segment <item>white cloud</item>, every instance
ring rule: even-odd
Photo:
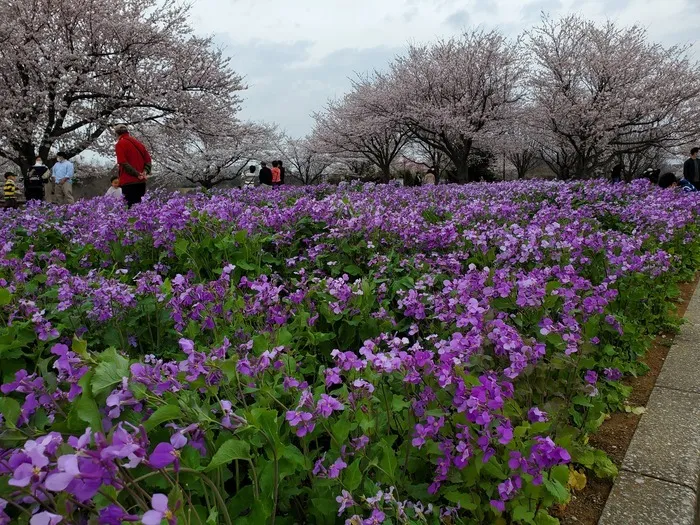
[[[193,22],[198,32],[216,35],[232,57],[235,69],[245,75],[251,87],[246,94],[245,117],[278,122],[295,134],[302,134],[311,127],[310,113],[321,108],[329,97],[339,95],[350,86],[347,76],[382,67],[410,41],[427,41],[456,34],[468,25],[479,25],[487,29],[497,27],[514,36],[537,21],[542,11],[555,15],[578,13],[597,20],[611,19],[623,24],[638,23],[648,29],[651,38],[666,45],[695,43],[698,32],[694,19],[700,5],[699,0],[611,0],[398,0],[198,0],[193,9]],[[694,49],[693,54],[700,57],[698,50]]]

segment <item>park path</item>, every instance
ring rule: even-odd
[[[698,286],[689,304],[685,316],[685,321],[674,341],[626,455],[600,521],[598,525],[697,525],[698,489],[700,485],[700,288]]]

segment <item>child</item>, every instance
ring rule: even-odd
[[[114,175],[111,179],[111,186],[107,191],[105,196],[118,199],[122,199],[122,190],[119,185],[119,177]]]
[[[683,176],[679,181],[674,173],[666,173],[659,178],[659,186],[663,189],[675,187],[679,187],[685,192],[693,192],[697,191],[694,185],[687,180]]]
[[[11,172],[6,172],[5,175],[4,193],[5,207],[12,208],[17,207],[17,200],[16,196],[17,186],[15,181],[16,175]]]
[[[272,166],[273,166],[271,170],[272,172],[272,184],[273,186],[280,185],[281,183],[281,171],[279,167],[278,161],[273,161]]]

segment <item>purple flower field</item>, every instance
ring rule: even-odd
[[[646,370],[639,361],[654,334],[677,323],[672,315],[678,282],[691,279],[700,260],[699,197],[636,182],[625,186],[598,183],[526,182],[409,188],[367,185],[247,190],[180,196],[155,194],[131,211],[106,198],[60,207],[38,205],[2,212],[0,238],[0,525],[7,524],[317,524],[559,523],[546,509],[569,500],[572,470],[599,477],[616,475],[614,463],[586,443],[610,412],[621,408],[629,391],[619,380]]]

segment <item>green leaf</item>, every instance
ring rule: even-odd
[[[362,269],[355,265],[350,264],[352,265],[346,265],[344,268],[344,272],[351,276],[352,276],[356,277],[362,275]]]
[[[557,501],[561,503],[566,502],[569,498],[569,494],[566,488],[559,481],[550,479],[548,478],[544,478],[544,485],[547,490],[551,495],[555,497]]]
[[[332,425],[332,433],[336,440],[340,443],[344,443],[346,442],[350,432],[354,425],[348,421],[344,419],[339,419],[336,423]]]
[[[71,412],[74,412],[80,420],[88,424],[93,431],[102,431],[102,418],[96,402],[89,394],[84,393],[72,404]]]
[[[535,519],[535,525],[560,525],[560,521],[557,519],[551,516],[544,510],[540,510],[537,515]]]
[[[0,412],[3,416],[6,425],[11,428],[15,428],[17,422],[21,411],[21,407],[19,403],[15,400],[11,398],[5,397],[0,398]]]
[[[182,412],[179,406],[175,405],[166,405],[158,408],[149,418],[144,424],[144,428],[148,431],[151,431],[162,423],[183,417],[182,416]]]
[[[212,470],[220,466],[228,464],[235,460],[247,460],[251,458],[250,453],[250,444],[237,438],[232,438],[224,443],[217,451],[213,457],[206,470]]]
[[[0,288],[0,307],[10,304],[12,296],[10,292],[5,288]]]
[[[379,465],[390,479],[386,481],[395,482],[396,478],[396,472],[398,464],[394,449],[384,441],[382,441],[381,446],[383,453]]]
[[[72,351],[84,358],[88,357],[87,356],[87,341],[84,340],[75,336],[74,337],[72,343]]]
[[[187,239],[182,238],[176,241],[174,246],[176,255],[179,256],[185,255],[189,247],[189,243]]]
[[[452,491],[445,494],[445,498],[449,501],[453,503],[459,503],[460,508],[467,510],[474,510],[478,508],[478,506],[473,500],[471,494],[454,491]]]
[[[252,418],[248,421],[253,427],[265,433],[270,440],[277,444],[279,443],[279,432],[278,415],[275,410],[267,409],[256,409],[258,408],[252,410]]]
[[[122,382],[122,378],[129,377],[129,361],[124,357],[117,353],[116,349],[110,348],[98,356],[99,363],[96,368],[92,383],[93,394],[96,395],[105,390],[112,389]]]
[[[519,521],[524,521],[528,523],[532,523],[535,516],[535,513],[529,510],[527,506],[519,505],[513,509],[512,514],[512,521],[516,522]]]
[[[361,459],[357,459],[353,461],[343,474],[343,482],[347,489],[351,492],[358,488],[362,481],[363,476],[360,467]]]
[[[283,346],[287,346],[291,343],[293,339],[293,335],[290,331],[283,327],[277,334],[277,344]]]
[[[239,244],[243,244],[248,236],[248,231],[246,230],[241,230],[237,232],[236,232],[234,236],[234,240]]]
[[[394,395],[392,399],[392,409],[395,413],[399,413],[410,406],[410,402],[406,401],[404,397],[399,395]]]
[[[311,506],[313,513],[317,515],[320,519],[316,520],[316,523],[334,523],[337,513],[338,505],[335,499],[329,498],[330,499],[322,498],[313,498],[311,501],[312,505]]]
[[[284,448],[283,457],[288,460],[293,464],[297,465],[303,468],[307,468],[308,458],[295,446],[291,444],[287,444]]]

